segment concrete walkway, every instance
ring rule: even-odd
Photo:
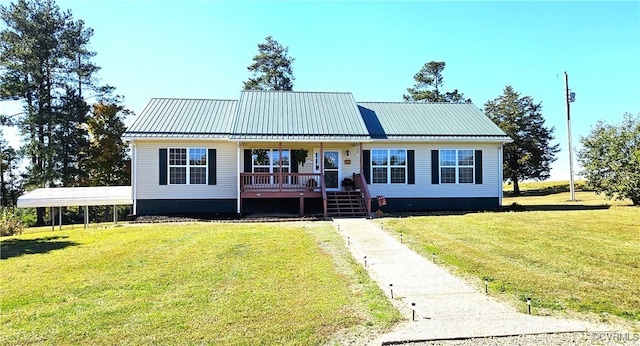
[[[388,334],[382,336],[375,344],[387,344],[439,340],[463,339],[481,337],[567,332],[582,332],[600,329],[595,326],[582,322],[550,317],[534,316],[521,313],[510,307],[473,288],[441,267],[419,255],[366,219],[335,219],[334,223],[345,239],[354,258],[364,265],[366,255],[366,268],[370,275],[389,297],[392,283],[394,297],[391,301],[407,319]]]

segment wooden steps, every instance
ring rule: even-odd
[[[328,216],[347,217],[366,217],[367,215],[365,202],[360,191],[347,191],[331,192],[327,191],[327,212]]]

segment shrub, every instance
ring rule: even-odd
[[[2,217],[0,220],[0,236],[11,236],[17,234],[22,234],[23,226],[19,219],[15,214],[14,210],[4,209],[2,212]]]

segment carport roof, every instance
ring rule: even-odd
[[[18,208],[39,207],[85,206],[108,205],[128,205],[133,204],[132,191],[131,186],[101,186],[97,187],[68,187],[40,188],[29,192],[19,197],[17,203]]]

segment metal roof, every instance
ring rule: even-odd
[[[166,139],[226,139],[248,141],[364,141],[389,139],[407,141],[415,140],[426,141],[512,141],[508,136],[473,104],[428,103],[412,102],[355,102],[350,92],[243,91],[239,100],[152,98],[124,135],[125,139],[159,138]]]
[[[131,186],[101,186],[97,187],[70,187],[40,188],[29,192],[19,197],[17,203],[18,208],[39,207],[87,206],[102,205],[128,205],[133,204],[132,191]]]
[[[241,96],[231,139],[279,140],[295,139],[299,140],[330,139],[334,140],[369,139],[369,134],[351,93],[341,92],[318,92],[244,91]]]
[[[372,139],[393,139],[450,140],[456,138],[463,140],[476,140],[480,139],[489,140],[512,141],[509,137],[481,111],[474,105],[470,103],[457,104],[443,103],[396,102],[357,102],[358,106]]]
[[[152,98],[149,102],[124,134],[124,139],[141,138],[168,138],[172,137],[191,138],[228,138],[231,131],[238,101],[232,100],[192,99]]]

